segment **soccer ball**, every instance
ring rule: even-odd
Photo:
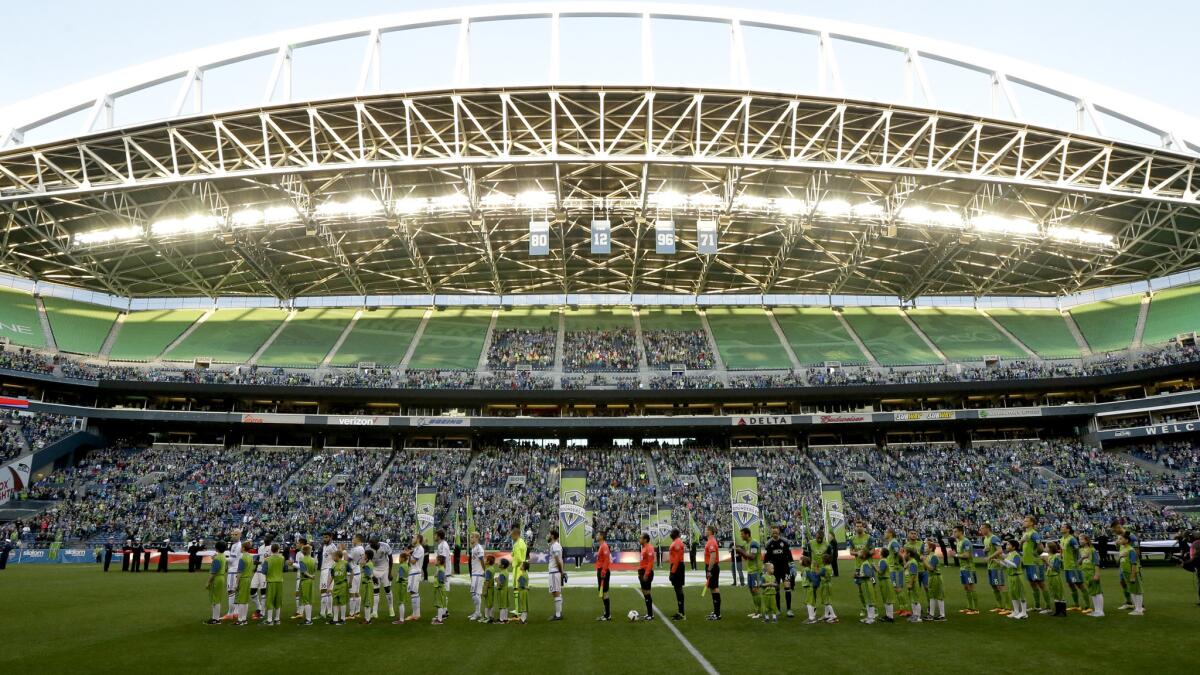
[[[639,613],[635,610],[630,610],[627,615],[628,619],[632,622],[637,621],[639,617]]]

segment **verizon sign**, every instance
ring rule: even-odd
[[[731,418],[733,426],[760,426],[787,425],[791,423],[791,416],[781,415],[756,415],[752,416],[740,416]]]

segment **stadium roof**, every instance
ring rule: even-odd
[[[957,295],[1059,294],[1157,277],[1200,266],[1200,122],[1144,101],[1029,64],[909,35],[809,18],[718,8],[600,2],[559,6],[517,5],[432,11],[331,24],[223,45],[140,66],[0,110],[0,271],[124,296],[329,295],[584,293],[715,293]],[[642,76],[635,82],[563,82],[559,76],[559,20],[625,17],[640,36]],[[471,26],[487,21],[550,20],[550,69],[533,84],[478,87],[469,76]],[[722,88],[654,78],[652,21],[667,19],[728,27],[731,80]],[[453,75],[441,90],[384,90],[380,77],[384,35],[434,26],[458,26]],[[751,29],[814,37],[819,81],[815,91],[753,90],[743,34]],[[361,72],[347,74],[344,97],[292,101],[293,55],[305,47],[349,40],[363,45]],[[836,53],[848,42],[899,55],[910,92],[907,101],[847,99]],[[944,109],[924,64],[932,61],[983,76],[998,107],[986,116]],[[224,110],[207,110],[217,70],[264,56],[272,61],[261,101]],[[115,126],[112,113],[124,97],[162,86],[172,87],[171,105],[152,119]],[[1049,94],[1072,105],[1077,124],[1068,130],[1035,123],[1022,110],[1023,89]],[[33,142],[36,130],[75,115],[84,118],[81,133]],[[591,253],[593,221],[611,222],[611,254]],[[656,224],[675,225],[675,253],[657,253]],[[696,235],[700,220],[717,230],[717,253],[703,254]],[[548,227],[547,255],[530,255],[531,227]],[[1130,125],[1158,142],[1112,137]]]

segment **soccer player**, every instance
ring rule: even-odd
[[[873,548],[873,542],[870,533],[866,531],[866,523],[861,519],[857,519],[854,524],[854,529],[848,538],[848,550],[852,558],[858,560],[859,552],[865,549],[869,550]],[[856,584],[860,597],[860,603],[865,607],[869,599],[862,596],[863,592],[871,590],[870,586],[860,585]]]
[[[505,624],[508,620],[509,609],[513,601],[509,584],[511,573],[510,561],[502,558],[499,562],[499,568],[494,578],[494,591],[497,605],[499,606],[499,622]]]
[[[764,562],[764,574],[762,587],[763,601],[763,613],[762,620],[765,624],[769,622],[773,623],[778,621],[778,605],[777,600],[778,582],[777,582],[773,563],[769,562]]]
[[[226,545],[222,540],[215,543],[215,553],[212,557],[209,577],[206,584],[206,589],[209,593],[212,612],[211,619],[205,622],[209,625],[219,625],[221,621],[221,604],[227,597],[227,573],[228,561],[225,555],[226,551]]]
[[[832,605],[832,599],[833,591],[832,586],[834,577],[833,570],[833,565],[834,553],[826,553],[823,557],[823,563],[821,569],[820,600],[824,608],[823,620],[827,623],[838,623],[839,619],[836,614]]]
[[[349,564],[344,558],[344,552],[339,549],[334,552],[332,565],[330,569],[331,585],[331,614],[330,625],[344,625],[347,614],[347,607],[349,600]]]
[[[762,562],[761,547],[758,541],[752,538],[750,528],[744,527],[740,530],[741,545],[736,548],[736,555],[742,560],[746,575],[746,581],[752,600],[753,612],[749,618],[756,619],[761,618],[764,611],[761,594],[762,574]]]
[[[640,619],[647,621],[653,621],[653,602],[651,592],[654,573],[655,551],[650,542],[650,538],[648,534],[643,533],[640,538],[641,547],[638,574],[639,583],[646,607],[646,612]]]
[[[395,576],[398,583],[404,585],[398,590],[399,601],[393,625],[400,625],[406,623],[405,605],[404,598],[407,591],[408,577],[410,566],[410,551],[406,549],[401,551],[398,555],[395,567]]]
[[[720,572],[719,559],[719,544],[715,536],[715,529],[711,524],[705,527],[706,541],[704,549],[704,560],[706,575],[705,589],[712,593],[713,612],[708,616],[708,620],[721,620],[721,599],[719,583]]]
[[[312,616],[312,609],[314,597],[314,582],[317,572],[317,564],[311,555],[312,549],[310,545],[304,544],[297,559],[298,577],[300,581],[300,589],[298,599],[298,608],[302,614],[304,619],[303,625],[309,626],[313,625]]]
[[[1028,619],[1028,606],[1024,596],[1024,580],[1025,574],[1022,553],[1018,550],[1019,546],[1017,542],[1010,539],[1005,544],[1005,555],[1001,562],[1007,570],[1009,594],[1013,609],[1011,613],[1006,616],[1011,619]]]
[[[988,611],[1005,615],[1011,612],[1006,607],[1011,601],[1009,590],[1007,585],[1004,561],[1005,556],[1004,547],[1000,537],[993,532],[992,526],[988,523],[984,523],[979,530],[983,545],[989,584],[992,588],[997,606]]]
[[[1086,602],[1086,594],[1083,587],[1083,578],[1079,565],[1080,556],[1079,547],[1079,541],[1076,537],[1072,526],[1064,523],[1060,528],[1061,537],[1058,542],[1062,558],[1063,575],[1069,588],[1072,599],[1072,603],[1067,611],[1081,611],[1082,606],[1079,595],[1083,594]]]
[[[549,590],[554,602],[554,614],[549,620],[558,621],[562,620],[562,608],[563,604],[562,585],[565,574],[565,568],[563,562],[563,549],[559,541],[559,531],[555,528],[551,528],[548,538],[549,548],[548,573]],[[524,557],[520,562],[525,562]],[[514,560],[514,565],[518,562]]]
[[[375,594],[375,598],[372,609],[373,616],[378,618],[380,614],[378,605],[381,597],[386,600],[389,617],[394,617],[391,566],[392,562],[392,550],[390,544],[381,541],[375,536],[369,542],[369,547],[373,554],[373,566],[374,572],[373,579]]]
[[[364,561],[361,567],[360,598],[362,609],[363,623],[369,625],[378,613],[377,597],[375,590],[375,566],[374,561],[375,549],[369,548],[364,552]]]
[[[881,548],[878,559],[872,561],[875,572],[876,586],[879,598],[879,603],[882,607],[884,613],[878,617],[880,621],[890,623],[894,622],[894,583],[895,573],[886,550]],[[868,550],[868,560],[871,560],[871,554]]]
[[[1054,604],[1053,616],[1067,617],[1065,595],[1062,581],[1063,571],[1063,556],[1058,542],[1052,540],[1047,546],[1047,569],[1046,580],[1050,597]]]
[[[517,611],[516,619],[523,624],[527,622],[528,616],[529,562],[526,560],[516,572],[516,581],[514,585],[514,589]]]
[[[857,549],[855,554],[856,564],[854,578],[854,583],[858,587],[859,597],[865,613],[865,617],[860,619],[860,623],[871,625],[875,622],[876,610],[874,601],[876,590],[876,570],[871,561],[871,549],[865,546]]]
[[[302,578],[301,574],[297,573],[295,583],[294,597],[296,610],[295,614],[290,618],[295,619],[303,619],[302,608],[303,604],[301,600],[301,586]],[[298,536],[294,550],[294,562],[298,570],[299,567],[299,560],[305,546],[309,546],[306,537]]]
[[[1025,575],[1034,595],[1035,610],[1042,614],[1051,612],[1043,606],[1041,598],[1046,592],[1044,576],[1044,569],[1040,556],[1043,549],[1042,539],[1036,528],[1036,520],[1031,514],[1024,517],[1024,530],[1020,538],[1021,552],[1021,561],[1025,571]]]
[[[1104,598],[1100,582],[1100,555],[1093,545],[1089,535],[1083,534],[1080,538],[1079,563],[1081,575],[1086,584],[1085,602],[1089,602],[1090,606],[1084,608],[1083,612],[1097,618],[1104,616]]]
[[[677,621],[686,619],[683,589],[685,579],[684,558],[684,547],[678,528],[673,528],[670,533],[672,542],[669,548],[669,580],[674,590],[677,603],[677,613],[670,618]]]
[[[427,558],[423,543],[423,535],[415,534],[410,551],[410,564],[407,581],[407,588],[412,606],[412,614],[405,620],[412,621],[420,620],[420,585],[422,574],[423,561]]]
[[[1115,540],[1119,541],[1121,535],[1127,535],[1134,549],[1140,550],[1140,540],[1118,519],[1114,519],[1110,525],[1110,529]],[[1120,583],[1124,597],[1125,602],[1117,609],[1133,609],[1134,605],[1131,597],[1131,593],[1127,587],[1126,580],[1122,576]]]
[[[514,567],[517,567],[527,560],[528,554],[528,546],[522,535],[520,523],[516,523],[511,526],[510,533],[510,538],[512,542],[511,557],[511,562]]]
[[[444,616],[447,606],[446,578],[447,580],[446,559],[444,555],[438,554],[435,556],[434,589],[435,616],[431,622],[434,625],[442,625],[444,622]],[[444,536],[439,540],[439,544],[444,540]]]
[[[885,529],[884,542],[888,565],[891,571],[891,581],[895,597],[900,607],[898,616],[905,617],[910,615],[908,608],[909,601],[905,587],[903,565],[900,554],[900,550],[903,546],[893,528]]]
[[[235,604],[232,611],[236,616],[236,625],[243,626],[248,625],[248,607],[253,595],[252,586],[252,577],[259,575],[253,557],[248,551],[250,547],[250,541],[246,540],[241,548],[242,553],[235,562],[237,566],[237,587],[235,595]]]
[[[917,587],[920,576],[919,555],[913,555],[910,546],[906,545],[899,550],[903,570],[904,588],[910,604],[910,615],[907,620],[913,623],[922,622],[922,617],[920,599]]]
[[[960,570],[960,581],[964,589],[967,601],[967,607],[959,610],[962,614],[973,615],[978,614],[978,598],[975,589],[977,582],[977,574],[973,543],[966,538],[964,528],[960,526],[954,526],[953,531],[955,542],[955,554]]]
[[[253,618],[261,620],[265,617],[266,583],[266,576],[261,570],[263,565],[270,553],[270,547],[273,541],[273,535],[267,534],[254,554],[252,569],[253,574],[250,581],[250,597],[256,608]],[[248,551],[252,545],[251,540],[247,539],[243,542],[242,552]]]
[[[946,621],[944,600],[945,598],[941,567],[941,561],[937,553],[937,542],[931,538],[926,541],[925,554],[922,561],[924,574],[927,580],[926,585],[927,600],[929,607],[929,613],[932,621]]]
[[[611,577],[611,552],[607,540],[607,531],[602,529],[597,532],[597,538],[599,542],[595,563],[598,591],[603,603],[603,614],[597,617],[597,621],[611,621],[609,588]]]
[[[321,597],[320,616],[323,617],[332,615],[332,582],[331,571],[334,560],[334,554],[341,549],[332,542],[332,533],[323,533],[320,566],[320,587]]]
[[[483,618],[479,619],[483,623],[492,623],[493,619],[493,613],[495,602],[495,577],[497,572],[494,555],[487,555],[485,559],[484,570],[483,595],[484,613]]]
[[[1123,588],[1130,594],[1133,609],[1129,612],[1129,616],[1140,616],[1144,615],[1142,591],[1140,557],[1133,543],[1133,536],[1123,530],[1117,540],[1119,545],[1118,556],[1120,571],[1120,578],[1123,584]]]
[[[469,536],[470,548],[469,552],[470,562],[470,590],[474,611],[467,619],[475,621],[482,619],[482,600],[484,569],[484,561],[485,551],[479,540],[478,532],[471,532]]]
[[[231,534],[229,547],[225,555],[226,568],[226,580],[228,607],[228,612],[222,619],[236,619],[234,595],[237,589],[238,579],[237,566],[242,553],[242,529],[234,529]],[[138,551],[134,553],[134,562],[137,562]],[[142,548],[139,543],[138,550]]]
[[[349,610],[350,614],[348,618],[353,619],[358,618],[361,614],[361,581],[362,566],[365,559],[365,549],[361,535],[355,534],[352,538],[352,544],[348,554],[349,570]]]
[[[792,582],[795,573],[789,543],[782,538],[780,526],[772,526],[771,535],[766,545],[764,555],[764,561],[772,564],[774,579],[776,585],[775,606],[776,611],[783,609],[781,605],[778,591],[782,590],[786,597],[786,616],[793,617],[792,604]]]
[[[272,543],[269,554],[260,569],[266,578],[266,609],[264,625],[275,626],[280,625],[283,593],[282,587],[286,561],[280,552],[279,543]]]
[[[445,601],[442,614],[443,621],[448,617],[449,611],[449,602],[454,558],[451,547],[446,537],[444,530],[438,529],[435,533],[436,544],[434,554],[445,558],[445,562],[442,566],[442,572],[444,577],[443,588],[443,592],[445,596]]]

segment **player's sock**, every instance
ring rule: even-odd
[[[554,600],[555,612],[554,617],[561,617],[562,612],[563,598],[561,595],[557,595]]]
[[[413,608],[412,615],[416,616],[420,616],[420,598],[419,594],[411,594],[411,603]]]
[[[216,621],[220,620],[221,616],[220,609],[220,604],[212,604],[212,620]]]
[[[1139,612],[1143,612],[1143,595],[1139,594],[1135,594],[1131,596],[1133,601],[1134,607],[1134,611]]]
[[[405,603],[400,603],[397,608],[398,610],[398,616],[402,621],[405,617]]]
[[[868,605],[866,609],[868,621],[874,621],[876,612],[874,605]]]
[[[610,600],[607,596],[603,598],[604,612],[604,616],[609,618],[610,614]]]
[[[788,612],[792,610],[792,590],[785,590],[786,600],[786,608]]]
[[[1070,590],[1072,601],[1072,607],[1080,607],[1079,589],[1075,586],[1071,584]]]
[[[832,606],[828,604],[825,607],[825,612],[826,618],[837,619],[837,616]]]
[[[394,599],[392,590],[390,586],[385,588],[385,595],[387,603],[387,607],[389,612],[389,617],[395,616],[393,608],[394,603]]]
[[[473,604],[474,608],[474,615],[477,617],[481,615],[481,610],[482,598],[478,593],[474,593],[472,597]]]
[[[1122,587],[1122,591],[1125,599],[1125,604],[1132,604],[1131,594],[1127,589],[1127,587]]]
[[[713,593],[713,599],[714,613],[717,617],[721,616],[721,593]]]
[[[652,597],[649,595],[645,595],[644,600],[646,607],[646,616],[652,616]],[[557,599],[556,601],[556,608],[557,606]]]
[[[894,619],[894,605],[890,603],[886,603],[884,610],[885,616],[890,619]]]
[[[1027,616],[1028,614],[1028,602],[1022,598],[1020,601],[1020,614]]]
[[[306,621],[312,621],[312,605],[305,605],[303,613]]]
[[[1092,616],[1104,616],[1104,597],[1102,594],[1098,594],[1091,597],[1091,602],[1093,606]]]
[[[499,620],[502,622],[507,622],[508,616],[508,610],[506,607],[502,607],[499,612]]]
[[[682,615],[685,613],[684,606],[685,608],[684,596],[682,590],[682,586],[675,589],[676,600],[677,602],[677,610],[678,614]]]
[[[914,616],[919,618],[921,615],[921,606],[919,602],[911,603],[911,609]]]
[[[811,604],[806,606],[809,621],[815,621],[815,607]]]

